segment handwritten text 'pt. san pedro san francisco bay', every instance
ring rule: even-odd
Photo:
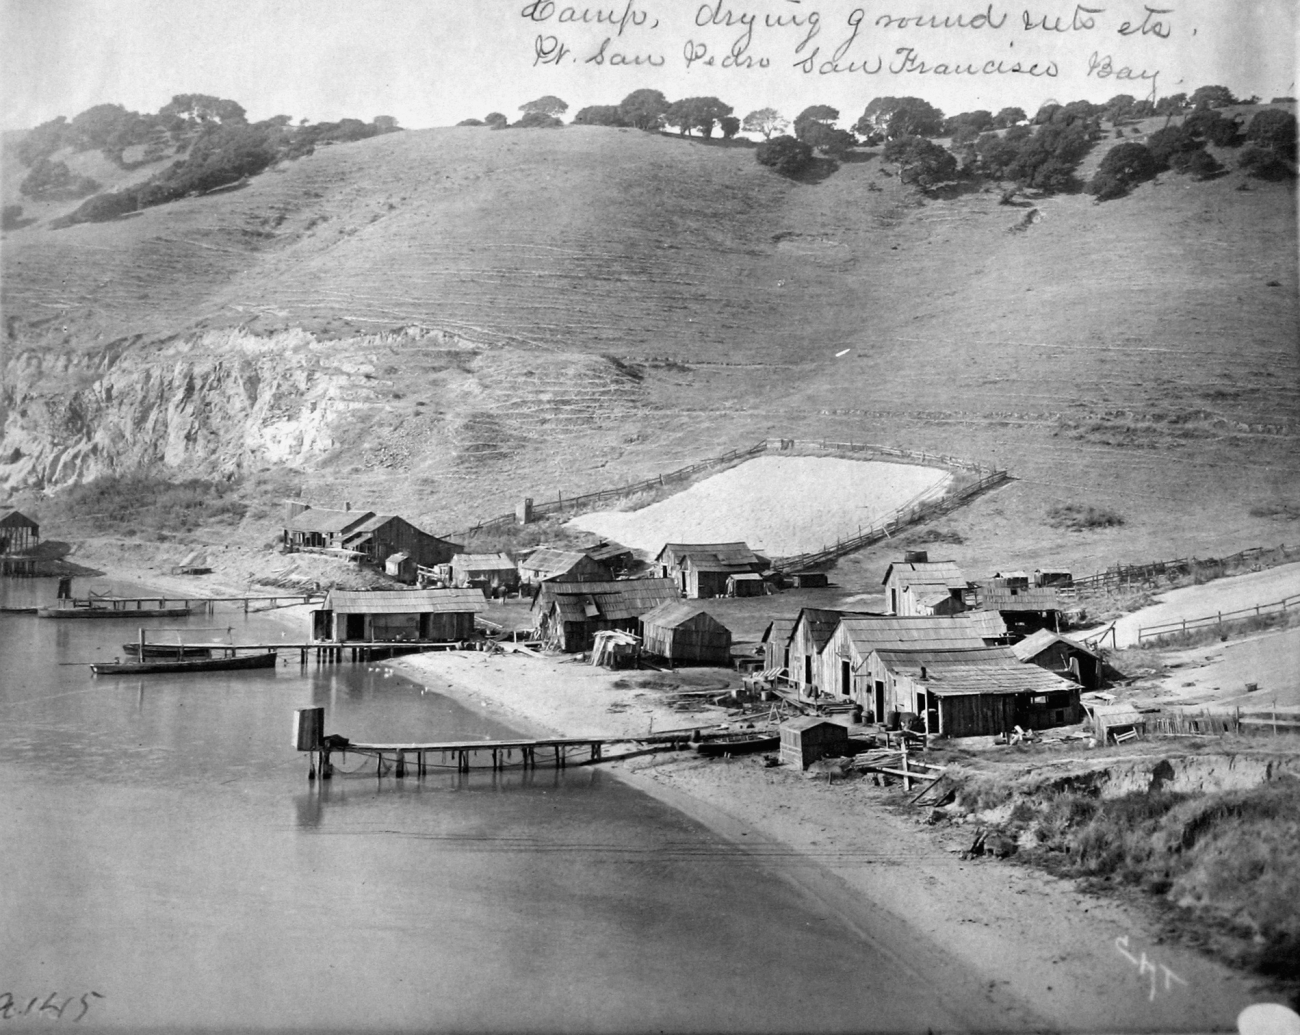
[[[1120,7],[1045,2],[1043,7],[990,4],[915,12],[884,5],[822,8],[801,0],[760,0],[750,3],[713,0],[696,5],[662,0],[627,0],[604,6],[585,6],[546,0],[528,0],[518,9],[521,17],[538,28],[531,57],[534,65],[659,68],[676,61],[680,67],[746,71],[787,68],[801,75],[928,76],[932,77],[1017,76],[1051,79],[1067,74],[1141,87],[1154,99],[1160,69],[1127,61],[1124,46],[1134,40],[1167,41],[1179,31],[1174,7],[1126,3]],[[1065,59],[1059,44],[1042,54],[1042,40],[1070,41]]]

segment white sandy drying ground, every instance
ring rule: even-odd
[[[607,537],[632,548],[657,553],[666,542],[746,542],[751,548],[774,558],[810,552],[853,536],[924,493],[940,491],[951,479],[951,475],[935,468],[881,462],[812,457],[761,457],[704,480],[667,499],[633,512],[602,511],[577,517],[568,524]]]

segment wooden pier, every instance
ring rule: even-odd
[[[408,775],[425,776],[430,768],[454,770],[466,774],[474,768],[497,770],[509,768],[535,769],[539,764],[551,764],[559,770],[571,765],[593,764],[602,760],[604,745],[611,743],[634,743],[631,738],[605,738],[597,737],[418,743],[391,743],[387,744],[350,742],[332,748],[329,737],[319,752],[319,770],[322,780],[332,776],[331,754],[335,751],[373,756],[377,759],[376,775],[381,778],[386,774],[386,762],[395,778],[403,778]],[[478,755],[490,756],[490,765],[473,766],[472,761]],[[308,779],[314,779],[316,766],[314,764]]]
[[[282,593],[274,595],[184,597],[151,595],[138,597],[92,594],[84,598],[69,598],[65,606],[84,609],[95,608],[130,611],[151,608],[163,609],[171,607],[184,607],[195,612],[214,613],[217,603],[227,603],[242,605],[243,612],[248,613],[252,604],[265,603],[267,610],[285,607],[310,604],[324,601],[324,595],[319,593]]]
[[[150,645],[179,650],[206,648],[214,650],[237,651],[263,651],[272,650],[285,653],[300,652],[300,664],[306,665],[313,651],[319,663],[341,663],[347,661],[362,663],[393,658],[407,654],[470,649],[473,641],[449,642],[415,641],[351,641],[342,643],[331,641],[289,641],[281,640],[254,643],[186,642],[168,642],[150,641]]]

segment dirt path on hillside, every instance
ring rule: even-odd
[[[1156,604],[1124,616],[1114,623],[1116,643],[1119,648],[1136,646],[1139,629],[1246,609],[1259,604],[1273,603],[1291,595],[1300,594],[1300,562],[1250,573],[1216,580],[1207,583],[1170,590],[1159,595]],[[1080,634],[1085,637],[1101,628]]]

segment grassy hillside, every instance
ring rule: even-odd
[[[454,129],[402,133],[328,148],[264,174],[240,190],[151,209],[127,219],[51,232],[40,223],[5,235],[3,291],[10,353],[93,355],[108,342],[139,335],[132,349],[199,330],[239,328],[255,336],[301,326],[316,335],[321,364],[354,359],[359,401],[334,436],[336,447],[307,478],[309,496],[387,500],[443,529],[511,507],[518,496],[569,492],[633,479],[764,436],[874,440],[995,460],[1023,479],[951,521],[974,565],[985,553],[1072,556],[1080,566],[1295,538],[1300,523],[1278,508],[1300,504],[1295,190],[1229,175],[1206,183],[1168,174],[1102,206],[1081,194],[1004,207],[995,192],[926,199],[907,189],[865,150],[823,179],[795,184],[757,165],[751,149],[603,128],[569,127],[559,131]],[[1046,513],[1061,503],[1098,504],[1122,514],[1124,526],[1076,534],[1054,529]],[[377,339],[367,334],[415,325],[444,329],[455,339]],[[841,565],[846,577],[865,577],[880,561],[870,553]]]

